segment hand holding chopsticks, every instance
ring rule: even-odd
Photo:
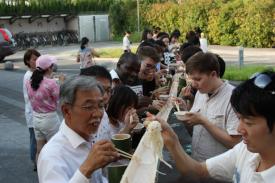
[[[132,155],[128,153],[117,148],[115,148],[119,153],[120,156],[131,159],[132,157]]]

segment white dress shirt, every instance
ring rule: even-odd
[[[26,84],[30,79],[32,75],[33,71],[32,73],[29,69],[25,74],[23,80],[23,93],[25,104],[25,115],[26,121],[28,128],[33,128],[33,112],[30,101],[28,96]]]
[[[38,163],[38,177],[40,183],[90,183],[104,183],[108,182],[102,175],[102,171],[103,170],[99,169],[93,173],[90,179],[86,178],[80,171],[79,168],[84,161],[87,157],[91,149],[91,143],[85,140],[74,131],[63,121],[61,126],[57,134],[53,136],[49,142],[44,146],[39,156]]]
[[[259,165],[260,159],[260,155],[257,153],[253,153],[247,150],[247,146],[242,142],[241,142],[232,149],[220,155],[207,160],[206,163],[208,171],[211,177],[222,180],[228,181],[232,181],[235,183],[275,183],[275,165],[266,170],[260,172],[256,172],[256,170]]]

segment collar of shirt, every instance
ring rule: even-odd
[[[257,167],[259,166],[260,160],[261,159],[259,154],[257,153],[255,153],[249,160],[249,164],[251,169],[255,172],[256,175],[260,176],[263,181],[264,182],[268,183],[269,182],[272,180],[274,180],[275,176],[274,177],[275,173],[275,166],[273,166],[270,168],[266,170],[260,172],[256,172]]]
[[[110,71],[110,72],[112,79],[120,79],[118,75],[114,69]]]
[[[217,88],[214,92],[210,94],[206,94],[208,99],[209,100],[218,94],[228,83],[228,81],[227,80],[223,80],[223,81],[222,85]]]
[[[76,148],[83,144],[89,144],[89,142],[88,142],[84,139],[78,134],[68,126],[67,125],[65,121],[63,119],[62,125],[60,127],[61,132],[64,134],[74,149],[75,148]]]

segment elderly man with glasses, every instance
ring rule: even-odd
[[[106,140],[99,141],[93,144],[92,141],[91,136],[96,133],[100,124],[104,110],[104,102],[103,97],[104,91],[102,87],[93,77],[87,76],[74,76],[64,81],[66,82],[61,85],[60,96],[61,109],[63,114],[64,120],[57,134],[46,144],[41,153],[38,160],[38,175],[40,183],[57,183],[74,182],[78,183],[85,182],[100,183],[108,181],[101,175],[101,168],[113,161],[117,159],[118,155],[112,143]]]
[[[162,121],[162,133],[165,145],[171,153],[177,167],[183,175],[193,175],[196,177],[210,177],[225,181],[237,183],[274,183],[275,177],[275,128],[275,113],[274,109],[275,103],[275,73],[268,71],[259,74],[244,82],[234,89],[230,101],[233,108],[236,112],[240,122],[238,127],[238,131],[242,136],[242,141],[231,149],[222,154],[206,160],[206,162],[198,162],[189,157],[182,149],[178,138],[168,124]]]

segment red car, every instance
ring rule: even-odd
[[[0,28],[0,61],[3,61],[5,57],[13,54],[16,52],[15,42],[10,31],[9,30],[4,28]]]

